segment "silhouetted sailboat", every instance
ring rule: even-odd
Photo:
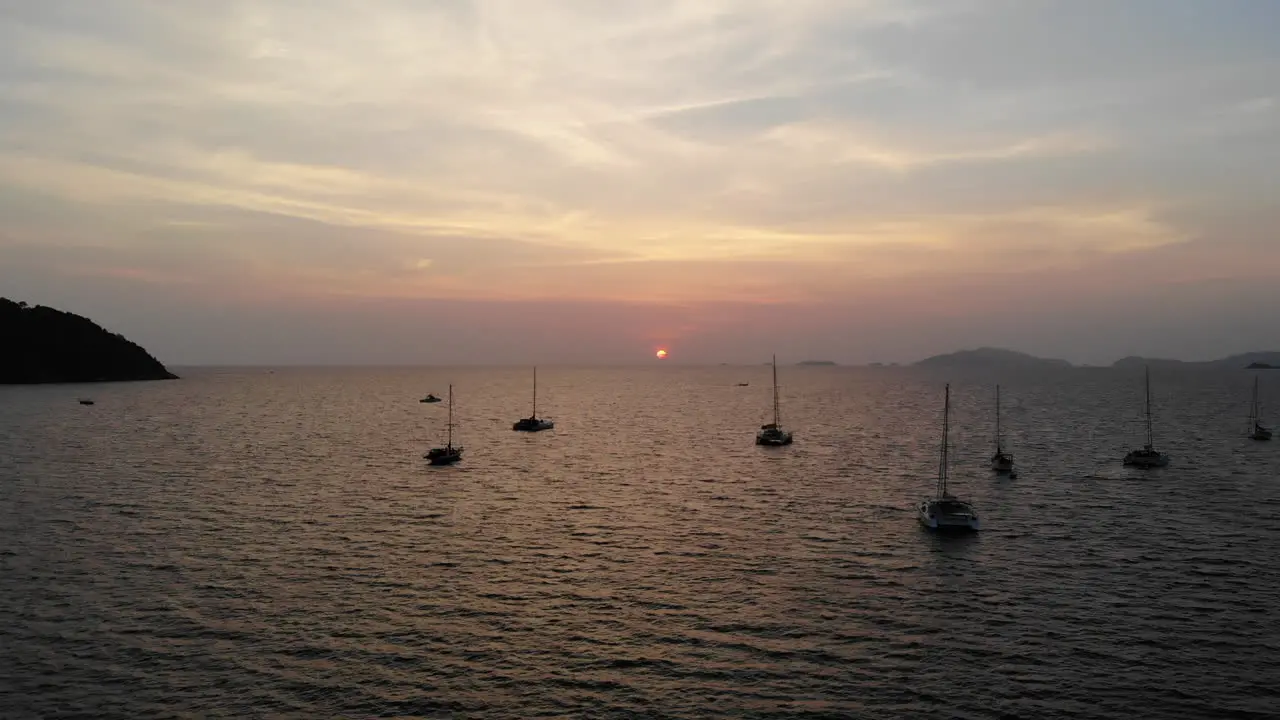
[[[1146,442],[1142,449],[1128,451],[1123,460],[1124,465],[1142,468],[1151,468],[1167,466],[1169,460],[1169,456],[1154,449],[1153,442],[1153,427],[1151,409],[1150,376],[1148,365],[1144,370],[1145,374],[1145,408]]]
[[[970,504],[959,499],[950,494],[948,489],[949,469],[949,383],[945,390],[941,451],[935,497],[922,500],[917,507],[919,523],[932,530],[947,530],[976,531],[980,529],[978,514]]]
[[[433,465],[445,465],[458,462],[461,458],[463,450],[462,446],[454,447],[452,442],[454,424],[453,415],[454,404],[452,384],[449,385],[448,403],[447,440],[444,447],[431,448],[424,456]]]
[[[756,445],[779,446],[788,445],[793,442],[793,437],[791,432],[783,430],[780,424],[780,408],[779,393],[777,381],[776,356],[775,354],[772,361],[773,373],[773,423],[762,425],[756,436]]]
[[[1272,439],[1272,431],[1261,424],[1261,406],[1259,402],[1259,384],[1258,377],[1255,376],[1249,420],[1249,437],[1254,440],[1267,441]]]
[[[991,467],[994,472],[1005,474],[1012,474],[1014,470],[1014,459],[1012,454],[1005,451],[1003,447],[1002,438],[1000,386],[996,384],[996,394],[995,398],[996,410],[995,451],[991,459]]]
[[[548,419],[539,419],[536,414],[537,398],[537,370],[535,365],[533,372],[533,395],[531,416],[527,418],[522,418],[513,424],[513,430],[518,431],[535,432],[554,428],[554,422]]]

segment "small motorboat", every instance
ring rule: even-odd
[[[80,399],[78,404],[90,406],[95,404],[95,401],[91,399]]]
[[[428,395],[420,400],[421,403],[436,403],[441,402],[441,398],[438,397],[432,394],[428,394]]]

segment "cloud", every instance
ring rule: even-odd
[[[102,248],[107,255],[28,252],[24,262],[217,293],[252,287],[257,295],[601,301],[647,304],[847,302],[861,282],[962,277],[996,267],[1007,273],[1056,272],[1065,285],[1103,257],[1143,263],[1159,253],[1228,236],[1254,238],[1235,218],[1260,216],[1276,178],[1280,55],[1267,31],[1280,17],[1266,4],[1232,0],[1212,11],[1192,3],[977,0],[566,0],[533,4],[511,0],[386,0],[375,9],[354,0],[165,3],[158,0],[102,0],[92,3],[0,4],[0,199],[9,247]],[[1243,273],[1261,240],[1229,244],[1200,265]]]

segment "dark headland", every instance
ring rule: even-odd
[[[87,318],[44,306],[31,306],[0,297],[0,343],[5,348],[0,354],[0,384],[23,384],[134,381],[173,379],[178,378],[143,348],[120,335],[106,330]]]
[[[1049,367],[1068,368],[1074,366],[1065,360],[1040,358],[1029,354],[1000,348],[983,347],[929,357],[914,364],[923,367],[952,368],[1020,368]],[[1223,368],[1269,369],[1280,366],[1280,351],[1254,351],[1208,361],[1189,361],[1131,356],[1117,360],[1110,366],[1117,368],[1140,368],[1144,366],[1179,368]]]

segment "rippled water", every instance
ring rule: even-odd
[[[777,450],[752,445],[769,406],[768,367],[540,370],[540,411],[558,421],[554,432],[515,434],[509,424],[529,411],[527,369],[186,370],[181,382],[0,388],[0,717],[290,717],[706,717],[1217,718],[1275,717],[1280,697],[1280,446],[1243,439],[1250,373],[1155,374],[1157,444],[1175,454],[1169,469],[1143,472],[1120,467],[1122,452],[1140,441],[1141,374],[1102,368],[1002,378],[1008,436],[1023,473],[1014,481],[988,474],[992,377],[953,377],[957,491],[975,501],[986,525],[977,538],[935,538],[916,527],[911,504],[933,487],[943,377],[907,369],[781,368],[785,423],[796,430],[797,444]],[[445,407],[416,401],[454,382],[466,458],[456,467],[429,468],[420,455],[439,438]],[[1263,375],[1269,405],[1280,408],[1280,376]]]

